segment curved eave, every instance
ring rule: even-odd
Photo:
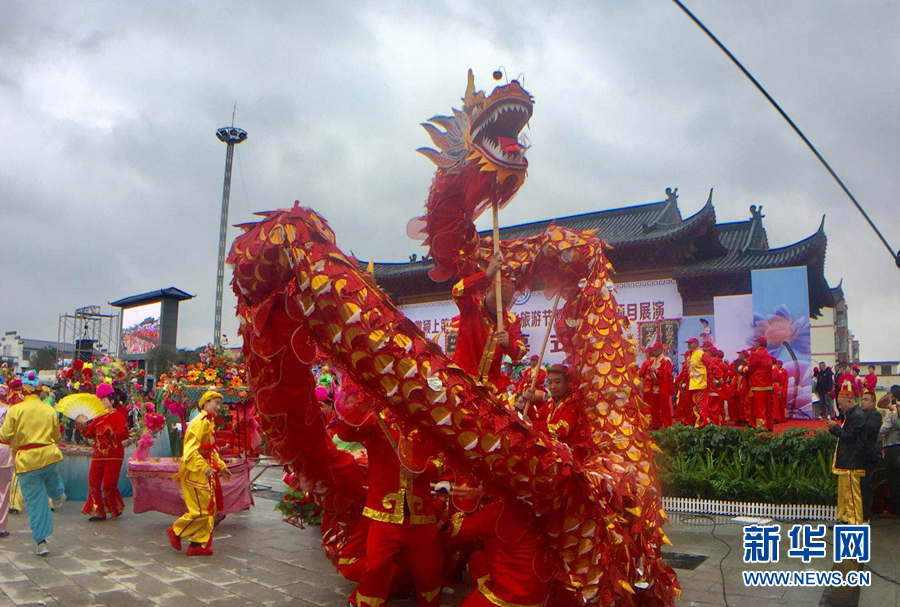
[[[715,234],[716,216],[711,197],[704,206],[694,215],[682,221],[671,224],[659,224],[650,232],[638,238],[617,242],[611,240],[611,244],[617,249],[629,248],[650,245],[657,245],[695,235],[701,237],[706,234]],[[711,254],[723,254],[727,251],[714,236],[703,243],[703,250]]]
[[[824,269],[827,241],[823,223],[815,234],[794,244],[774,249],[752,249],[742,252],[733,250],[721,258],[703,261],[681,269],[675,273],[675,279],[694,279],[717,276],[746,274],[757,269],[769,269],[802,266],[808,267],[810,316],[818,316],[822,307],[833,307],[835,303],[832,290],[824,276]]]
[[[675,273],[676,277],[705,276],[757,269],[777,268],[820,263],[824,266],[824,257],[827,246],[827,237],[821,228],[815,234],[794,244],[774,249],[749,249],[745,251],[730,251],[722,257],[702,261],[685,267]]]

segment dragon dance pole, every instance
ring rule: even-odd
[[[495,274],[495,291],[496,307],[497,329],[500,331],[504,330],[504,324],[503,319],[504,313],[502,297],[502,285],[501,270]],[[492,206],[493,212],[493,242],[494,254],[501,252],[500,251],[499,224],[499,211],[498,204],[495,200]]]
[[[530,389],[533,392],[536,388],[540,369],[542,365],[547,345],[557,317],[559,303],[562,291],[560,290],[557,294],[554,300],[551,318],[545,334],[539,357],[537,366],[533,372]],[[528,402],[523,413],[525,417],[529,414],[532,402]]]
[[[397,453],[397,444],[387,427],[385,423],[377,411],[374,416],[381,429],[384,433],[392,449]]]

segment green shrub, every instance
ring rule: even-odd
[[[681,424],[652,433],[662,452],[656,456],[664,495],[671,497],[690,497],[708,499],[795,504],[835,504],[838,482],[830,469],[837,438],[826,432],[810,434],[801,429],[794,429],[775,435],[754,429],[725,426],[711,426],[699,429]]]

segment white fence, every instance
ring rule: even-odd
[[[740,516],[766,518],[785,520],[815,520],[832,521],[837,519],[836,512],[836,506],[757,503],[713,500],[690,498],[678,498],[664,497],[662,501],[664,511],[669,512],[696,514],[710,514],[730,516]]]

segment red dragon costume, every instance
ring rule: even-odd
[[[640,410],[634,345],[627,335],[628,321],[617,311],[604,242],[592,234],[551,226],[535,236],[500,243],[505,259],[503,272],[521,291],[539,283],[550,291],[561,290],[566,299],[556,323],[557,336],[576,375],[590,429],[589,453],[583,461],[574,461],[570,449],[527,425],[463,371],[396,308],[354,258],[342,253],[328,224],[317,213],[296,205],[291,209],[262,213],[262,221],[244,225],[229,254],[250,384],[256,396],[261,425],[272,451],[314,495],[332,522],[323,538],[327,554],[335,563],[366,503],[363,472],[349,454],[338,452],[327,436],[323,417],[316,404],[310,366],[319,352],[344,370],[345,376],[371,393],[376,408],[390,413],[405,427],[414,428],[440,448],[449,467],[478,479],[489,495],[522,504],[534,518],[529,529],[542,535],[555,564],[553,584],[574,602],[589,605],[672,605],[679,592],[676,575],[661,559],[660,547],[667,542],[653,444]],[[410,226],[425,236],[436,265],[434,279],[467,276],[486,267],[494,243],[478,237],[472,222],[489,204],[506,204],[525,179],[524,147],[515,140],[531,113],[532,99],[517,82],[496,88],[490,96],[475,91],[471,75],[462,111],[432,119],[429,132],[441,151],[425,152],[438,166],[423,218]]]

